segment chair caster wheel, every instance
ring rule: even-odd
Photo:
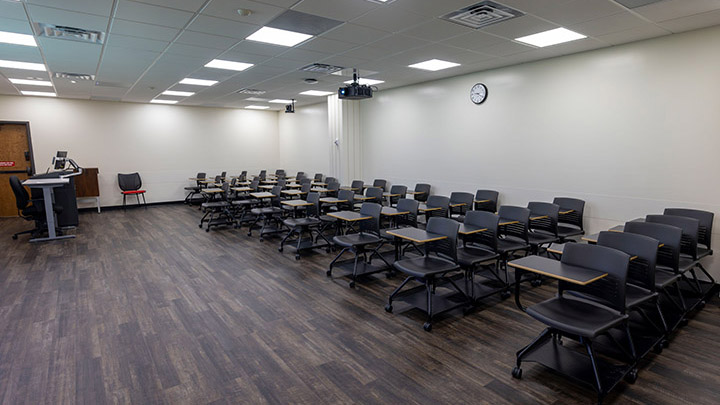
[[[387,304],[384,309],[385,309],[386,312],[391,313],[392,313],[393,309],[393,306],[389,304]]]
[[[426,332],[430,332],[432,329],[432,324],[428,322],[427,322],[423,324],[423,328]]]
[[[198,227],[202,229],[202,224],[197,225],[200,226]]]
[[[625,379],[628,383],[633,384],[637,381],[638,374],[638,370],[634,368],[625,376]]]
[[[353,281],[349,282],[349,288],[355,288],[355,283],[356,282]]]
[[[542,284],[542,280],[536,279],[531,281],[531,286],[534,287],[540,287]]]
[[[208,228],[204,231],[209,232],[210,230],[210,228]]]
[[[680,321],[679,325],[682,327],[684,327],[688,325],[688,319],[686,318],[684,318]]]
[[[259,241],[262,242],[264,242],[264,238],[260,237]]]
[[[522,375],[522,369],[516,366],[516,367],[513,368],[512,373],[511,373],[513,378],[517,379],[521,379]]]
[[[705,308],[706,304],[706,303],[703,299],[698,305],[698,309],[702,309]]]
[[[669,346],[669,340],[665,339],[661,342],[664,348],[668,348]]]
[[[252,235],[251,231],[250,233],[249,231],[247,234],[248,237],[251,237]]]
[[[298,254],[295,255],[295,260],[300,260],[301,256]]]
[[[511,292],[509,291],[503,291],[500,296],[502,297],[500,298],[504,300],[507,299],[511,296]]]
[[[471,313],[474,307],[470,306],[470,307],[463,308],[462,312],[463,314],[463,316],[465,316]]]
[[[326,275],[327,277],[331,277],[332,275],[332,273],[329,269],[327,272],[326,270]]]
[[[278,248],[279,253],[280,252],[283,252],[283,247],[282,246]]]
[[[663,344],[662,342],[656,345],[655,345],[653,349],[654,353],[659,354],[661,354],[663,351]]]
[[[13,235],[12,238],[13,240],[17,240],[18,238],[18,236],[17,235]]]

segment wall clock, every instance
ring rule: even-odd
[[[476,83],[471,89],[470,94],[470,98],[472,102],[478,105],[483,103],[486,100],[488,93],[487,87],[481,83]]]

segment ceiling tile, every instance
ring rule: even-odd
[[[659,23],[662,27],[676,33],[707,27],[718,25],[720,24],[720,10],[709,12],[668,20]]]
[[[96,80],[99,81],[121,84],[128,87],[132,85],[140,76],[161,53],[157,52],[145,51],[134,49],[106,46],[101,64]]]
[[[111,33],[108,37],[107,46],[108,46],[150,51],[161,52],[168,46],[169,42],[153,40],[151,39],[135,37]]]
[[[162,7],[155,6],[126,0],[119,0],[120,2],[117,9],[116,18],[121,19],[138,22],[176,28],[181,28],[185,26],[193,15],[193,13]]]
[[[230,50],[233,52],[246,53],[273,57],[283,53],[289,49],[287,47],[265,44],[257,42],[251,41],[242,41]]]
[[[34,22],[68,26],[92,30],[102,31],[106,31],[108,26],[109,18],[100,16],[75,12],[61,10],[54,8],[45,7],[28,4],[27,9]]]
[[[221,36],[212,35],[203,33],[185,30],[177,39],[176,42],[183,44],[194,45],[204,47],[210,47],[222,50],[227,50],[240,41],[238,39]]]
[[[224,36],[232,38],[241,39],[245,38],[260,28],[261,27],[255,25],[203,15],[201,15],[187,28],[190,30],[210,34]]]
[[[483,52],[489,55],[500,56],[507,56],[519,53],[529,51],[535,48],[528,46],[509,40],[493,45],[484,48]]]
[[[153,39],[167,42],[172,41],[181,30],[161,26],[141,23],[130,21],[115,19],[111,29],[111,33],[115,33],[130,36]]]
[[[113,0],[94,0],[90,1],[84,0],[64,0],[61,2],[57,0],[25,0],[28,3],[44,6],[59,8],[67,10],[90,14],[94,14],[109,17],[112,9]]]
[[[371,47],[373,46],[363,46],[348,52],[347,54],[359,57],[366,60],[379,59],[385,58],[391,55],[386,49]]]
[[[234,50],[230,50],[222,54],[217,57],[219,59],[228,60],[230,61],[247,63],[258,64],[270,58],[267,56],[251,54]]]
[[[452,38],[442,42],[443,44],[481,52],[487,47],[504,41],[504,39],[481,31],[474,31],[467,34]]]
[[[608,16],[626,11],[627,9],[617,4],[610,1],[584,0],[558,2],[543,9],[539,16],[543,18],[564,26],[575,24]]]
[[[245,23],[255,24],[260,26],[264,25],[286,9],[250,0],[213,0],[207,8],[203,12],[203,14],[221,18],[229,19]],[[248,16],[242,16],[236,11],[239,9],[247,9],[252,11],[252,14]]]
[[[21,2],[0,1],[0,14],[5,18],[12,19],[16,19],[20,20],[27,21],[27,16]]]
[[[348,50],[357,46],[357,44],[329,39],[320,37],[315,37],[303,43],[296,48],[303,49],[307,50],[325,52],[330,53],[339,53],[344,52]]]
[[[379,6],[377,3],[367,1],[349,0],[335,0],[331,1],[321,0],[302,0],[293,10],[307,13],[342,21],[348,21],[358,17]]]
[[[26,20],[20,20],[5,18],[0,18],[0,30],[16,33],[33,35],[34,33],[28,21]]]
[[[221,82],[228,79],[233,76],[242,72],[240,72],[227,70],[223,69],[219,69],[207,68],[204,67],[197,70],[192,73],[192,77],[197,79],[210,80],[215,80]]]
[[[527,15],[483,28],[482,31],[507,38],[512,39],[545,31],[558,28],[558,25],[545,21],[533,16]]]
[[[279,57],[275,57],[264,62],[260,65],[256,66],[257,69],[262,69],[269,66],[274,67],[281,68],[286,71],[291,70],[297,70],[307,65],[307,62],[300,61]]]
[[[296,48],[292,48],[278,56],[282,58],[303,62],[306,63],[310,63],[315,62],[328,57],[331,54],[325,53]]]
[[[615,45],[656,37],[664,35],[671,34],[671,32],[651,24],[646,24],[629,30],[598,36],[597,39]]]
[[[214,48],[197,46],[182,44],[177,42],[170,45],[166,51],[166,53],[171,54],[187,56],[196,58],[200,58],[205,59],[209,61],[213,59],[217,56],[222,53],[222,51]]]
[[[38,48],[34,47],[0,43],[0,59],[12,60],[24,62],[43,63],[42,57]]]
[[[39,38],[38,40],[46,58],[48,68],[54,72],[67,72],[87,74],[95,74],[99,60],[100,54],[102,48],[100,45],[57,39]]]
[[[392,54],[414,48],[427,45],[431,43],[430,41],[398,34],[394,34],[380,39],[369,44],[370,46],[387,50],[388,54]]]
[[[368,43],[389,35],[388,32],[352,24],[346,23],[331,31],[322,35],[323,38],[337,40],[357,44],[363,44]]]
[[[390,32],[398,32],[413,26],[421,24],[430,21],[431,17],[418,14],[408,11],[405,8],[395,7],[391,4],[383,7],[379,7],[372,11],[352,21],[352,23]]]
[[[430,41],[441,41],[456,36],[468,33],[473,31],[472,29],[461,25],[438,19],[434,19],[434,20],[406,30],[402,32],[403,35],[410,36]]]
[[[653,21],[659,22],[702,13],[715,10],[720,6],[716,0],[667,0],[634,9],[632,10]]]
[[[647,24],[647,22],[636,15],[629,12],[625,12],[585,22],[580,24],[572,25],[567,28],[588,36],[598,36],[626,30]]]
[[[207,1],[205,0],[131,0],[129,1],[144,3],[165,7],[178,9],[195,13],[199,10],[202,5]],[[44,0],[47,1],[53,1],[51,0]]]

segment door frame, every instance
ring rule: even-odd
[[[29,151],[30,160],[32,172],[29,176],[34,176],[36,173],[36,168],[35,166],[33,148],[31,138],[30,125],[29,121],[0,121],[0,125],[8,124],[13,125],[25,125],[26,129],[27,139]],[[16,171],[10,170],[8,171],[4,171],[4,173],[26,173],[26,170],[18,170]]]

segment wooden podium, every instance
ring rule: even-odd
[[[75,178],[76,195],[77,199],[95,199],[98,213],[101,211],[100,205],[99,194],[98,175],[99,171],[98,168],[83,168],[83,173]]]

